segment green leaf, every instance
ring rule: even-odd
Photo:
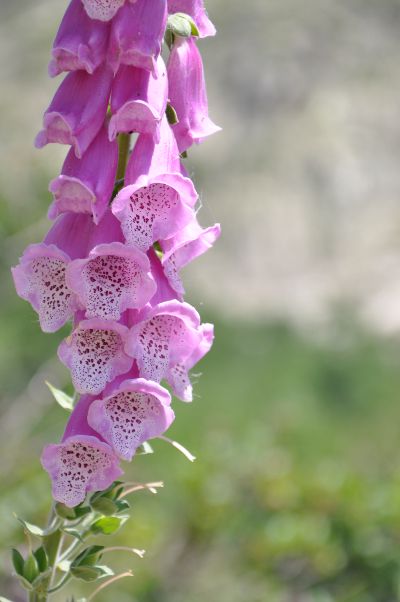
[[[119,517],[111,516],[109,517],[104,517],[97,520],[91,525],[90,530],[95,534],[99,534],[110,535],[116,532],[122,525],[126,521],[127,517]]]
[[[76,518],[80,518],[90,513],[91,512],[91,508],[88,506],[78,506],[74,508]]]
[[[97,580],[100,576],[100,575],[96,567],[89,567],[79,566],[77,567],[72,567],[70,571],[73,576],[74,577],[88,582]]]
[[[30,553],[24,563],[23,571],[22,575],[30,584],[34,581],[39,574],[39,569],[37,561],[34,555]]]
[[[73,410],[74,402],[73,398],[61,390],[57,388],[52,385],[47,381],[45,381],[49,389],[57,403],[64,409],[70,412]]]
[[[34,536],[39,537],[45,537],[55,532],[59,527],[59,521],[56,521],[46,529],[43,529],[37,526],[22,519],[17,516],[17,520],[23,525],[24,529]]]
[[[114,575],[114,573],[111,568],[103,565],[98,565],[96,566],[85,566],[71,567],[71,573],[74,577],[88,582],[90,581],[94,581],[101,578]]]
[[[47,554],[45,548],[42,546],[34,550],[33,555],[35,556],[40,573],[41,572],[43,572],[47,570],[48,566],[48,559]]]
[[[77,539],[82,542],[84,541],[79,531],[75,529],[66,527],[67,528],[63,528],[62,531],[71,536]]]
[[[179,121],[177,114],[173,106],[169,103],[167,103],[166,110],[166,114],[168,122],[171,125],[177,124]],[[145,443],[141,446],[144,447]]]
[[[128,501],[126,500],[117,500],[115,503],[117,507],[117,513],[123,512],[130,509],[130,505]]]
[[[105,497],[101,497],[91,503],[92,509],[96,511],[101,513],[106,516],[111,516],[117,511],[117,507],[114,501]]]
[[[71,567],[84,566],[90,566],[95,565],[96,562],[101,558],[103,550],[104,550],[104,546],[100,545],[91,545],[81,552],[71,563]]]
[[[102,497],[106,497],[112,499],[114,499],[116,491],[119,491],[120,487],[124,483],[121,481],[114,481],[108,488],[102,491],[98,491],[93,494],[90,498],[89,502],[91,503],[98,499]]]
[[[14,549],[12,549],[11,553],[13,566],[18,576],[23,574],[24,560],[24,559],[18,550]]]

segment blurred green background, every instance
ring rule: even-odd
[[[396,0],[209,0],[208,7],[220,35],[201,42],[209,88],[210,114],[225,130],[189,153],[189,168],[202,198],[202,224],[222,221],[223,235],[214,250],[184,272],[188,298],[216,328],[215,348],[199,366],[194,404],[174,403],[177,419],[169,433],[198,456],[193,465],[163,441],[154,442],[155,454],[137,457],[126,469],[128,480],[164,480],[165,486],[156,497],[146,492],[134,493],[132,518],[117,537],[120,542],[148,550],[144,560],[115,555],[115,568],[133,567],[135,576],[98,595],[99,602],[392,602],[400,600],[400,336],[400,172],[398,162],[400,123],[398,118],[400,6]],[[43,380],[67,387],[68,374],[55,358],[56,347],[66,331],[44,336],[30,307],[15,295],[9,270],[28,243],[41,240],[49,225],[45,216],[49,202],[48,181],[58,173],[66,149],[53,146],[36,152],[31,144],[57,82],[47,79],[46,69],[51,41],[66,4],[60,0],[13,0],[0,3],[0,55],[2,135],[0,139],[1,217],[1,279],[0,378],[2,394],[0,434],[0,594],[19,602],[24,599],[10,574],[9,549],[14,545],[25,546],[14,512],[33,522],[45,522],[49,506],[49,483],[37,459],[44,444],[59,439],[67,416],[51,400]],[[83,594],[91,590],[74,584],[74,590]]]

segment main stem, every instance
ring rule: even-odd
[[[62,532],[59,527],[57,530],[43,538],[42,544],[46,551],[48,559],[48,566],[52,569],[48,578],[41,583],[41,592],[28,592],[28,602],[47,602],[48,598],[48,589],[50,589],[56,570],[56,565],[62,537]],[[48,525],[51,525],[55,517],[54,509],[53,508],[49,518]]]
[[[117,181],[124,179],[126,166],[128,160],[130,143],[130,134],[120,133],[118,136],[118,147],[119,151],[118,156],[118,165],[116,179]]]

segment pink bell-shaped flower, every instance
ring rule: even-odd
[[[170,127],[164,115],[160,130],[160,140],[157,144],[151,136],[142,134],[138,139],[127,166],[125,180],[126,185],[118,194],[112,204],[112,211],[119,220],[127,243],[145,251],[157,240],[169,238],[193,219],[193,207],[197,199],[197,194],[190,179],[181,174],[178,150]]]
[[[75,295],[66,282],[66,269],[71,259],[86,256],[87,250],[88,238],[93,227],[93,223],[89,216],[76,214],[65,214],[56,221],[42,243],[29,245],[21,258],[18,266],[12,268],[12,274],[18,295],[29,302],[38,314],[40,325],[44,332],[54,332],[63,326],[72,316],[74,312],[78,307],[78,301]]]
[[[86,310],[86,317],[91,318],[95,317],[107,320],[119,320],[123,312],[128,309],[139,309],[145,306],[153,296],[156,290],[156,285],[150,271],[150,262],[146,255],[136,247],[129,247],[118,241],[106,244],[99,244],[90,251],[88,258],[76,260],[70,263],[67,272],[67,280],[69,287],[77,296],[82,305]]]
[[[89,426],[87,419],[88,410],[93,401],[93,397],[84,394],[79,400],[70,417],[61,444],[49,444],[44,448],[41,458],[42,465],[49,474],[52,481],[52,492],[54,499],[70,507],[74,507],[84,501],[87,492],[103,490],[110,486],[122,473],[118,458],[111,448],[98,433]]]
[[[58,349],[59,359],[70,369],[74,387],[78,392],[99,395],[106,385],[119,375],[125,373],[131,368],[133,361],[127,354],[124,349],[128,331],[127,327],[119,323],[97,318],[80,321],[69,337],[62,341]]]
[[[196,217],[185,227],[179,231],[172,237],[166,240],[160,240],[160,245],[163,252],[162,259],[162,266],[171,286],[179,295],[183,295],[185,291],[178,272],[189,263],[210,249],[220,235],[221,230],[219,224],[203,229],[198,222]]]
[[[112,393],[100,399],[94,401],[89,408],[88,419],[89,424],[106,440],[120,458],[130,461],[139,446],[149,439],[162,435],[169,427],[174,419],[174,413],[170,407],[171,397],[167,390],[156,383],[140,378],[123,381]]]
[[[83,69],[90,74],[106,60],[109,31],[109,24],[89,18],[84,9],[81,0],[72,0],[67,9],[53,43],[52,56],[49,66],[49,75],[53,77],[64,71],[72,71]]]
[[[109,142],[106,125],[104,125],[81,158],[77,157],[72,147],[68,153],[59,176],[50,182],[49,189],[53,194],[54,200],[49,210],[49,218],[53,219],[61,213],[68,211],[93,215],[93,220],[97,225],[105,212],[109,204],[114,186],[118,162],[118,145],[116,141]]]
[[[73,146],[76,156],[80,159],[96,136],[103,124],[107,110],[113,76],[111,69],[103,64],[90,74],[82,70],[70,72],[60,85],[43,118],[43,129],[38,134],[35,140],[35,146],[40,149],[47,144],[54,142]]]
[[[132,66],[122,65],[119,69],[113,83],[111,95],[111,109],[112,115],[109,125],[109,132],[110,140],[114,140],[118,132],[137,132],[153,135],[155,140],[159,141],[160,122],[165,112],[167,101],[168,84],[166,70],[163,59],[160,55],[157,60],[157,77],[150,71]]]
[[[174,300],[161,303],[153,308],[149,308],[140,318],[140,322],[131,328],[126,340],[126,352],[135,359],[139,369],[139,375],[144,378],[158,382],[168,377],[168,371],[173,365],[183,362],[190,357],[201,341],[202,335],[200,328],[200,318],[197,312],[191,305]]]
[[[186,151],[193,143],[200,143],[205,138],[221,130],[208,116],[208,104],[202,60],[195,41],[193,37],[176,37],[170,55],[167,67],[169,86],[169,99],[176,112],[179,121],[172,126],[180,152]]]
[[[137,0],[133,3],[127,1],[114,17],[111,26],[111,32],[108,59],[115,72],[121,64],[131,65],[157,72],[156,60],[160,53],[167,19],[167,0]]]

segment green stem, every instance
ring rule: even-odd
[[[116,180],[121,180],[124,178],[126,165],[128,160],[130,143],[130,134],[120,133],[118,136],[118,150],[119,148],[118,157],[118,166],[117,171]]]

